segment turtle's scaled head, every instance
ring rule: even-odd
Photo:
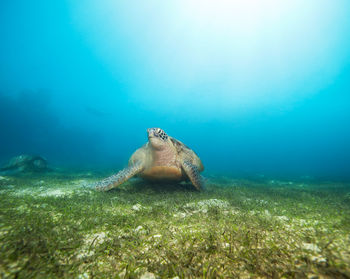
[[[148,128],[147,131],[149,142],[151,145],[153,147],[157,149],[161,149],[167,145],[169,137],[168,136],[162,129],[158,128]]]

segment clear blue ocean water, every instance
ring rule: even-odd
[[[119,169],[125,165],[133,151],[147,141],[146,128],[161,127],[170,135],[184,142],[198,154],[204,163],[207,173],[227,173],[237,176],[254,175],[278,177],[308,177],[349,180],[350,173],[350,2],[345,0],[223,1],[114,1],[110,0],[92,1],[38,1],[4,0],[0,2],[0,164],[4,163],[13,156],[30,153],[44,156],[52,166],[86,169]]]

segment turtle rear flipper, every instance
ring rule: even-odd
[[[200,190],[202,188],[203,184],[203,180],[201,176],[198,168],[190,162],[186,160],[182,162],[182,167],[192,183],[196,188],[198,190]]]
[[[95,184],[95,186],[96,190],[103,191],[107,191],[117,187],[128,180],[129,179],[139,173],[143,171],[144,167],[142,163],[138,162],[132,165],[131,165],[124,169],[120,171],[116,174],[106,178]]]

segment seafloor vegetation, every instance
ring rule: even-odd
[[[247,278],[350,278],[350,187],[346,183],[285,181],[260,181],[232,179],[223,177],[208,179],[205,191],[199,192],[193,191],[191,185],[151,185],[141,181],[133,180],[110,192],[96,192],[86,186],[98,179],[90,174],[73,174],[64,176],[51,174],[43,176],[0,177],[0,276],[4,278]]]

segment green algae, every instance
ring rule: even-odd
[[[88,175],[71,173],[64,176],[52,174],[40,177],[5,177],[0,180],[0,276],[7,278],[172,278],[299,278],[350,278],[350,220],[349,185],[344,183],[314,182],[259,181],[225,178],[209,179],[205,191],[197,192],[189,185],[153,185],[137,180],[131,180],[115,190],[108,192],[96,192],[87,186],[99,178]]]

